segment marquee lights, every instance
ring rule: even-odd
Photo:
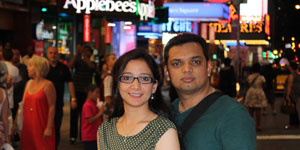
[[[155,14],[155,7],[153,1],[149,0],[148,3],[141,3],[134,1],[128,0],[130,1],[123,1],[103,0],[66,0],[66,1],[63,7],[64,9],[68,9],[70,5],[74,7],[76,9],[76,13],[81,13],[81,11],[85,11],[86,14],[90,14],[92,10],[93,11],[112,12],[118,12],[133,13],[140,16],[140,20],[148,20],[148,18],[154,18]]]

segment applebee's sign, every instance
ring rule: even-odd
[[[130,1],[123,1],[103,0],[66,0],[66,1],[63,7],[64,9],[68,9],[71,4],[76,10],[76,13],[81,13],[81,11],[85,11],[86,14],[90,14],[92,10],[93,11],[112,12],[117,12],[134,13],[140,17],[140,20],[148,20],[148,18],[154,18],[155,14],[155,7],[153,1],[149,0],[148,1],[148,3],[139,3],[139,0],[134,1],[128,0]]]

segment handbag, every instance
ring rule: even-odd
[[[294,114],[296,112],[295,108],[295,104],[293,104],[293,103],[286,100],[282,103],[281,108],[281,112],[285,114]]]

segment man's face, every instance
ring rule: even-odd
[[[13,56],[12,60],[14,63],[18,63],[20,60],[20,54],[19,50],[15,49],[11,50],[13,51]]]
[[[51,48],[48,48],[47,55],[48,59],[50,62],[54,62],[57,61],[57,60],[59,56],[59,54],[57,48],[53,47],[49,47]]]
[[[172,47],[169,51],[169,55],[167,68],[168,72],[168,76],[179,94],[192,94],[203,90],[209,87],[209,77],[211,69],[210,60],[207,64],[201,45],[197,43],[193,42],[189,42],[184,44]]]

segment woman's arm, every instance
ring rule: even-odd
[[[156,145],[155,150],[180,150],[180,148],[178,136],[177,131],[174,129],[172,128],[165,132],[164,134],[160,139]]]
[[[52,136],[51,135],[52,131],[51,131],[54,121],[55,110],[56,98],[56,94],[54,86],[52,83],[53,82],[48,81],[50,82],[47,82],[44,90],[46,95],[49,108],[48,113],[48,117],[47,126],[44,132],[44,137]]]

